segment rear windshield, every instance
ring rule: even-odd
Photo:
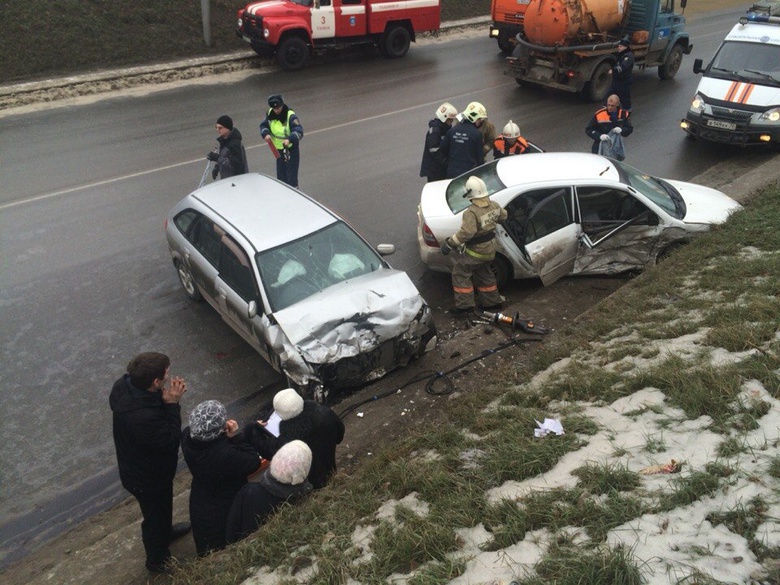
[[[496,171],[498,160],[495,160],[482,165],[462,175],[453,179],[447,187],[446,198],[448,205],[455,215],[470,205],[470,200],[465,197],[466,191],[465,184],[469,177],[476,176],[480,178],[485,182],[489,196],[506,188],[506,186],[499,178]]]

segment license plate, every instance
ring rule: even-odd
[[[735,123],[726,122],[718,120],[707,120],[707,126],[727,130],[735,130],[737,126]]]

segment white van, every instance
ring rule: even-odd
[[[704,73],[685,119],[681,120],[681,127],[692,136],[709,141],[740,145],[768,144],[780,149],[780,0],[764,0],[754,4],[727,35],[707,67],[702,69],[702,59],[694,60],[694,73]]]

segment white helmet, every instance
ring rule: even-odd
[[[474,176],[470,176],[465,183],[466,190],[465,195],[468,199],[480,199],[488,197],[489,195],[486,184],[481,178]]]
[[[520,130],[517,124],[510,120],[503,129],[502,133],[503,137],[508,139],[520,137]]]
[[[480,119],[487,119],[487,113],[485,107],[481,103],[477,102],[470,102],[467,106],[462,115],[468,120],[473,123]]]
[[[456,109],[453,105],[448,102],[445,102],[439,106],[436,112],[436,117],[442,122],[446,122],[449,120],[455,119],[458,113]]]

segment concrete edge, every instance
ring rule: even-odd
[[[711,187],[723,192],[743,205],[759,191],[773,185],[780,185],[780,152],[762,164],[754,168],[730,182],[718,184],[713,184],[709,179],[713,172],[712,168],[687,181]],[[727,161],[713,168],[726,164],[734,164]]]
[[[2,98],[27,94],[97,82],[108,82],[119,79],[137,78],[167,71],[180,71],[209,66],[218,68],[223,64],[227,70],[234,70],[241,67],[230,66],[242,61],[252,61],[261,68],[275,65],[275,60],[259,57],[253,50],[239,50],[217,55],[175,60],[151,65],[143,65],[100,71],[78,75],[50,78],[42,80],[12,84],[0,84],[0,108],[2,104]],[[468,28],[489,23],[491,20],[489,16],[484,16],[441,23],[440,30],[418,34],[418,39],[434,38],[463,28]]]

